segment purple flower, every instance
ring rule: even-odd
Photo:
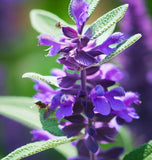
[[[57,93],[52,99],[50,108],[54,110],[55,108],[59,107],[56,111],[56,116],[58,119],[59,120],[66,116],[71,116],[73,111],[72,110],[73,105],[75,100],[73,96],[61,93]]]
[[[61,26],[62,32],[64,37],[61,35],[60,39],[57,43],[52,36],[43,34],[38,37],[39,41],[39,45],[45,45],[50,47],[48,56],[55,56],[56,54],[60,54],[58,62],[64,65],[63,70],[55,69],[52,71],[52,75],[56,76],[57,82],[60,88],[54,91],[50,86],[38,80],[34,88],[38,91],[35,97],[48,106],[51,111],[55,112],[56,117],[60,123],[60,128],[68,138],[74,136],[84,133],[84,137],[75,145],[77,146],[79,155],[73,160],[85,160],[89,158],[89,152],[98,160],[104,159],[105,160],[119,160],[119,155],[123,152],[123,148],[115,148],[105,151],[100,150],[99,143],[113,143],[118,133],[117,126],[122,121],[130,122],[134,118],[139,118],[132,105],[133,103],[138,104],[139,102],[139,97],[138,93],[126,92],[122,87],[114,85],[123,78],[123,72],[115,66],[111,64],[105,64],[100,67],[91,67],[101,61],[103,56],[107,56],[118,48],[126,39],[123,33],[117,32],[109,36],[102,44],[98,44],[98,39],[92,40],[89,31],[83,34],[83,29],[85,24],[88,19],[89,4],[84,0],[72,0],[70,6],[70,14],[76,23],[77,31],[69,26]],[[41,134],[35,133],[36,138],[41,139]],[[113,120],[118,123],[113,124]],[[81,146],[84,149],[81,151]],[[77,71],[80,71],[80,75]]]
[[[82,32],[83,27],[85,23],[88,19],[89,18],[88,13],[89,6],[86,2],[85,0],[72,0],[70,8],[72,16],[73,16],[76,22],[78,33],[81,34]]]
[[[139,119],[139,117],[137,113],[136,113],[134,108],[130,106],[134,103],[134,104],[138,104],[140,103],[139,99],[139,95],[138,93],[130,92],[126,92],[125,96],[118,98],[122,100],[126,107],[126,108],[120,111],[113,111],[113,113],[114,113],[119,117],[127,122],[131,122],[133,118],[135,119]]]
[[[126,40],[126,39],[123,33],[120,32],[116,32],[110,36],[107,40],[100,45],[94,48],[93,50],[99,51],[107,55],[108,55],[117,48],[118,44],[119,44],[125,40]]]
[[[64,65],[70,70],[79,71],[94,64],[96,64],[101,60],[100,55],[108,55],[116,49],[122,42],[126,40],[126,38],[123,33],[117,32],[111,35],[106,41],[101,44],[100,45],[96,43],[96,40],[91,40],[87,32],[83,34],[82,35],[83,28],[85,24],[88,19],[88,14],[89,6],[85,0],[72,0],[70,6],[70,13],[76,23],[77,29],[77,31],[69,26],[61,26],[62,30],[63,36],[61,34],[60,41],[56,42],[52,36],[44,34],[38,36],[39,41],[39,45],[45,45],[50,47],[48,56],[54,56],[60,52],[61,56],[58,60],[58,62]]]
[[[42,102],[42,103],[49,104],[50,103],[53,96],[56,92],[57,91],[55,91],[46,83],[42,81],[39,81],[35,80],[36,82],[35,86],[34,84],[34,88],[37,92],[38,91],[38,93],[36,93],[33,97],[38,100]]]
[[[45,140],[54,139],[58,137],[53,135],[47,131],[40,129],[34,129],[36,130],[32,130],[31,132],[33,135],[33,140]]]

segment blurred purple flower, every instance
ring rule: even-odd
[[[152,68],[152,53],[151,55],[152,49],[152,22],[148,13],[145,2],[144,0],[121,0],[122,2],[129,3],[129,7],[125,17],[120,23],[120,27],[123,32],[128,36],[139,32],[143,35],[139,42],[135,44],[130,48],[126,51],[127,53],[120,56],[121,61],[127,73],[128,79],[127,77],[122,81],[123,85],[127,90],[131,89],[144,94],[141,94],[141,100],[142,102],[141,107],[138,108],[138,111],[141,116],[141,120],[140,121],[136,121],[130,125],[134,126],[132,128],[136,135],[145,135],[144,140],[145,141],[147,141],[151,139],[152,131],[150,121],[151,123],[152,117],[151,119],[152,107],[151,109],[152,100],[151,96],[152,92],[151,73],[150,75]]]

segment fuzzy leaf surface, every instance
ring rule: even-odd
[[[69,138],[64,137],[60,137],[56,139],[45,141],[36,142],[30,143],[19,148],[7,155],[6,157],[2,158],[2,160],[19,160],[21,159],[29,156],[46,150],[60,145],[63,144],[69,143],[78,139],[82,137],[80,136],[76,136],[78,137],[72,137],[68,139]]]
[[[53,76],[43,76],[39,74],[31,72],[26,72],[28,73],[23,74],[22,78],[30,78],[36,80],[40,80],[52,85],[57,86],[55,87],[59,87],[57,81],[57,77]]]
[[[101,17],[96,20],[88,29],[85,34],[88,38],[93,39],[94,39],[101,35],[105,32],[112,26],[118,22],[118,21],[122,19],[128,7],[128,4],[124,4],[126,5],[123,5],[114,9],[109,12],[105,14]]]
[[[33,9],[30,13],[30,17],[31,23],[33,28],[40,33],[44,34],[48,34],[52,36],[53,37],[55,37],[58,41],[61,37],[62,33],[62,29],[56,26],[57,23],[60,22],[62,22],[60,23],[67,26],[68,24],[60,18],[52,13],[44,10],[37,9]]]
[[[57,121],[57,118],[55,117],[50,116],[50,117],[45,120],[44,120],[43,116],[44,112],[44,109],[40,109],[39,111],[40,115],[40,119],[42,126],[43,129],[48,131],[52,134],[58,136],[64,136],[65,134],[59,129],[58,125],[59,125]]]
[[[126,155],[123,159],[124,160],[151,160],[152,158],[152,141],[147,142],[149,143],[144,144],[137,148],[132,151]]]
[[[27,126],[31,128],[35,128],[40,129],[42,128],[41,122],[40,124],[38,109],[34,107],[31,108],[31,106],[34,106],[34,100],[33,98],[25,97],[6,96],[5,96],[1,96],[0,99],[0,114],[7,117],[12,119],[23,124],[23,125]]]

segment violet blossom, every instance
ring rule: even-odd
[[[135,121],[132,125],[131,123],[132,130],[135,134],[140,136],[144,134],[146,136],[142,139],[145,141],[151,139],[152,131],[150,125],[151,127],[151,108],[152,98],[151,100],[152,87],[151,83],[152,77],[150,76],[149,76],[152,70],[152,57],[151,53],[152,49],[152,22],[149,15],[148,16],[148,11],[146,7],[146,4],[144,0],[132,1],[134,0],[121,0],[121,1],[129,4],[129,7],[124,18],[120,23],[120,28],[125,34],[130,35],[134,34],[138,32],[139,32],[143,34],[143,38],[136,44],[132,47],[125,51],[126,54],[124,54],[120,55],[120,61],[127,74],[126,78],[122,81],[123,86],[128,90],[132,89],[133,90],[138,92],[141,93],[141,97],[142,103],[138,109],[138,111],[141,115],[141,120],[139,121]],[[139,142],[142,143],[144,142]]]
[[[123,33],[117,32],[111,35],[101,44],[96,43],[97,39],[93,40],[90,38],[91,34],[90,29],[83,33],[83,29],[87,20],[89,19],[89,13],[88,15],[89,5],[85,0],[72,0],[70,7],[71,14],[76,23],[77,31],[69,26],[60,26],[64,37],[61,34],[61,38],[58,42],[50,35],[42,34],[38,37],[39,41],[39,45],[45,45],[50,47],[48,56],[53,56],[60,54],[60,58],[56,61],[64,65],[63,70],[55,69],[52,71],[52,75],[56,77],[59,88],[54,90],[45,82],[36,80],[37,84],[33,87],[39,92],[34,97],[44,104],[55,114],[60,125],[60,127],[64,134],[68,137],[76,136],[80,134],[84,134],[84,137],[77,142],[76,144],[83,143],[84,149],[92,155],[96,160],[100,159],[109,160],[107,159],[118,160],[119,155],[123,152],[124,149],[116,148],[106,151],[101,150],[98,143],[111,143],[115,141],[114,137],[118,134],[117,127],[113,125],[112,121],[115,121],[117,125],[120,125],[120,121],[127,122],[131,122],[133,118],[138,119],[139,117],[132,105],[133,104],[139,104],[139,94],[132,92],[125,92],[125,90],[117,84],[123,77],[123,73],[116,66],[107,63],[101,66],[91,66],[96,64],[101,60],[103,55],[108,55],[114,51],[121,44],[126,40],[126,36]],[[34,132],[33,130],[34,139],[40,139],[45,140],[50,136],[39,136],[40,132]],[[88,155],[80,155],[73,160],[88,159]],[[77,145],[78,150],[79,152],[79,145]],[[48,114],[47,118],[50,118]]]

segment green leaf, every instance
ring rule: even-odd
[[[96,20],[88,29],[85,34],[88,38],[94,39],[101,35],[105,32],[112,26],[118,22],[124,15],[128,7],[128,4],[126,4],[116,8],[109,12],[104,15]]]
[[[89,16],[92,14],[98,4],[100,0],[86,0],[86,1],[90,6],[89,7],[89,11],[88,12]]]
[[[151,141],[147,143],[142,145],[139,147],[135,149],[126,155],[123,159],[124,160],[151,160],[152,158],[152,141]]]
[[[116,49],[117,50],[115,50],[107,56],[100,62],[97,64],[96,64],[92,66],[97,66],[107,62],[109,61],[114,57],[129,47],[133,44],[138,40],[141,38],[141,34],[135,34],[135,35],[126,40],[119,45]]]
[[[87,4],[89,4],[89,8],[88,12],[89,18],[93,12],[98,4],[100,0],[86,0]],[[76,21],[74,19],[74,17],[71,10],[71,5],[73,0],[71,0],[69,6],[69,15],[72,19],[72,20]]]
[[[83,136],[76,136],[78,137],[73,137],[69,138],[69,139],[65,137],[61,137],[53,140],[44,141],[38,142],[30,143],[19,148],[12,152],[2,159],[3,160],[19,160],[21,159],[29,156],[43,151],[57,146],[62,144],[69,143],[76,140],[81,138]]]
[[[50,13],[50,12],[38,9],[35,9],[30,12],[30,17],[31,23],[34,29],[40,33],[52,35],[50,36],[55,37],[55,39],[59,40],[61,37],[62,33],[62,29],[56,26],[57,23],[60,22],[62,22],[60,23],[67,26],[68,24],[60,18],[52,13]]]
[[[39,74],[31,72],[29,72],[24,74],[23,74],[22,78],[29,78],[37,80],[40,80],[52,85],[57,86],[55,87],[59,87],[58,83],[57,82],[57,77],[53,76],[43,76]]]
[[[1,96],[0,99],[0,114],[12,119],[25,125],[32,128],[42,128],[42,126],[40,122],[39,117],[38,109],[35,107],[30,107],[34,105],[34,100],[31,98],[25,97]]]
[[[40,109],[39,111],[40,115],[40,119],[42,126],[43,129],[48,131],[52,134],[58,136],[64,136],[65,134],[59,129],[58,125],[59,125],[57,121],[56,117],[50,117],[45,120],[44,120],[43,116],[44,112],[44,109]]]
[[[114,23],[114,25],[109,28],[109,29],[96,39],[96,46],[101,45],[106,39],[107,41],[107,39],[114,31],[116,26]]]

